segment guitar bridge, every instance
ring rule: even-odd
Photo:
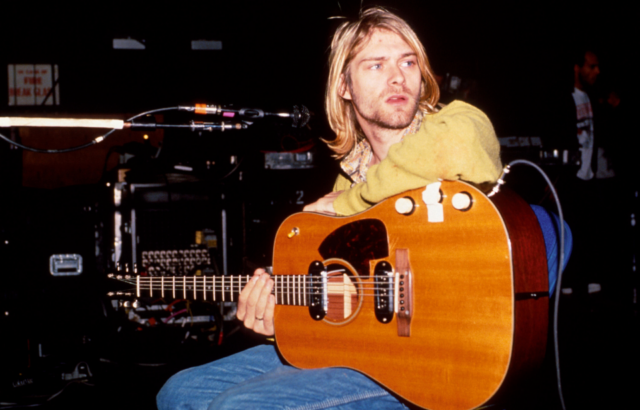
[[[395,309],[397,316],[398,336],[405,337],[410,337],[410,328],[413,311],[413,306],[412,302],[413,298],[412,273],[409,261],[409,249],[396,249],[395,297],[396,302]]]

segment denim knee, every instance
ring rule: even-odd
[[[188,405],[181,400],[185,396],[179,392],[184,388],[182,387],[193,383],[192,370],[194,369],[185,369],[170,377],[158,393],[156,397],[156,402],[158,410],[181,410],[194,409],[194,407]]]

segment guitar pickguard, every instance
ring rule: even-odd
[[[373,259],[381,259],[389,256],[389,249],[388,236],[386,227],[382,221],[378,219],[367,218],[349,223],[342,226],[330,233],[320,245],[318,250],[321,256],[325,259],[342,259],[349,262],[356,270],[359,275],[363,277],[369,277],[369,261]]]

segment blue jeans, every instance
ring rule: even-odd
[[[553,295],[558,277],[559,240],[559,219],[557,215],[549,212],[543,207],[535,205],[531,205],[541,227],[545,244],[548,265],[549,285],[549,293],[550,297]],[[562,270],[564,271],[570,257],[573,246],[572,232],[567,223],[565,221],[564,226],[565,230],[564,245],[564,257]]]
[[[282,364],[273,345],[262,345],[205,365],[184,370],[171,377],[163,387],[157,397],[158,410],[257,409],[317,410],[321,409],[360,410],[405,409],[407,408],[376,383],[356,371],[342,368],[328,368],[308,370],[302,370]]]
[[[341,368],[330,368],[302,370],[283,364],[277,354],[274,346],[262,345],[208,364],[184,370],[171,377],[157,395],[158,410],[270,409],[311,410],[329,409],[346,410],[407,409],[404,405],[379,385],[357,371]],[[541,225],[546,248],[549,273],[550,294],[552,294],[557,278],[558,248],[558,218],[537,205],[532,207]],[[571,232],[565,222],[565,267],[571,251],[572,243]]]

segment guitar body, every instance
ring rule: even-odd
[[[315,260],[333,269],[337,266],[347,269],[347,275],[337,275],[328,301],[338,305],[338,313],[330,313],[322,320],[313,320],[307,306],[277,305],[275,313],[276,341],[281,354],[292,365],[300,368],[347,367],[362,372],[403,398],[419,406],[433,410],[471,409],[486,403],[505,382],[508,374],[534,367],[544,354],[548,298],[516,297],[532,292],[547,293],[547,273],[543,239],[535,216],[527,204],[515,195],[500,192],[493,201],[472,186],[462,182],[444,182],[440,188],[443,221],[429,222],[429,211],[434,217],[438,210],[428,210],[422,198],[423,189],[413,190],[389,199],[360,214],[349,217],[331,217],[308,213],[294,214],[283,222],[276,236],[274,247],[274,273],[282,282],[284,275],[305,274]],[[374,268],[384,261],[395,270],[401,265],[410,269],[412,280],[408,304],[411,311],[410,325],[401,325],[398,313],[385,323],[375,315]],[[463,211],[452,207],[452,196],[465,191],[472,199],[471,208]],[[396,200],[408,197],[416,205],[409,216],[396,211]],[[518,233],[519,225],[531,233]],[[506,209],[507,219],[500,213],[499,208]]]

